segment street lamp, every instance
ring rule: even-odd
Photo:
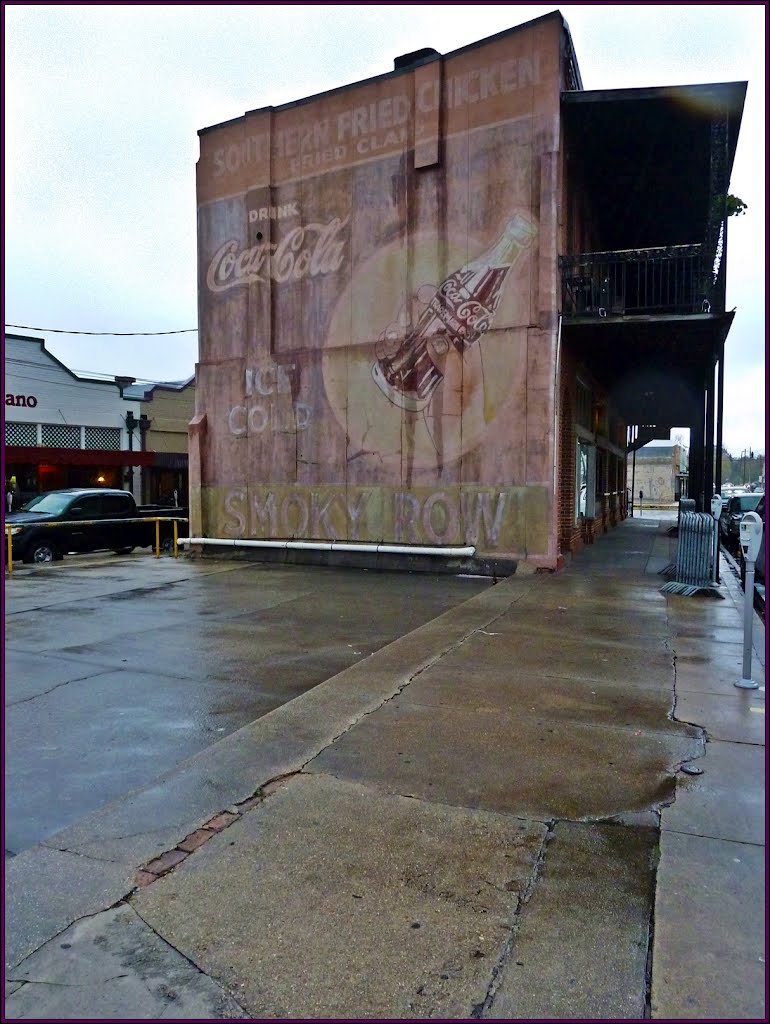
[[[124,398],[124,389],[134,384],[136,380],[136,377],[116,375],[114,379],[119,389],[120,398]]]

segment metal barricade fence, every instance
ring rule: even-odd
[[[675,580],[663,585],[662,592],[678,593],[684,596],[691,596],[702,591],[717,593],[713,577],[714,559],[718,557],[715,541],[714,518],[708,513],[681,511],[679,519],[678,543]]]

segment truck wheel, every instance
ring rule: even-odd
[[[62,555],[58,548],[53,542],[41,540],[33,543],[27,555],[23,560],[26,563],[45,563],[63,559]]]
[[[116,555],[125,555],[130,553],[134,551],[134,546],[127,546],[116,549],[112,552]]]

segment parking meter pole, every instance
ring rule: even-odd
[[[742,678],[734,683],[736,687],[744,689],[758,689],[758,684],[751,677],[752,635],[754,590],[755,564],[759,551],[763,526],[761,518],[754,512],[747,512],[740,521],[740,544],[745,566],[744,603],[744,640],[743,673]]]
[[[746,689],[758,689],[758,683],[751,678],[752,650],[753,606],[755,569],[755,562],[746,562],[744,605],[744,632],[743,671],[742,678],[734,683],[736,687]]]

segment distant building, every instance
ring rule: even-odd
[[[138,399],[140,404],[140,444],[142,449],[152,453],[152,462],[142,469],[141,501],[148,504],[169,502],[188,504],[188,425],[194,414],[195,404],[195,377],[191,376],[184,381],[133,385],[124,389],[124,395],[128,398]]]
[[[139,404],[122,398],[119,382],[77,375],[46,350],[44,339],[6,333],[4,356],[4,461],[6,494],[9,488],[14,492],[14,508],[40,492],[72,486],[132,487],[133,469],[151,460],[149,455],[133,448],[125,417],[139,414]]]
[[[642,491],[642,504],[668,505],[677,503],[681,497],[688,497],[688,449],[678,443],[669,445],[648,445],[641,448],[636,452],[635,457],[631,456],[628,463],[627,486],[636,506],[640,503],[639,495]]]
[[[133,377],[100,378],[76,374],[47,350],[43,338],[5,333],[4,366],[4,456],[5,492],[12,491],[14,508],[42,492],[75,486],[126,488],[141,502],[173,501],[175,490],[180,504],[187,504],[187,425],[194,411],[194,378],[174,383],[135,384]]]

